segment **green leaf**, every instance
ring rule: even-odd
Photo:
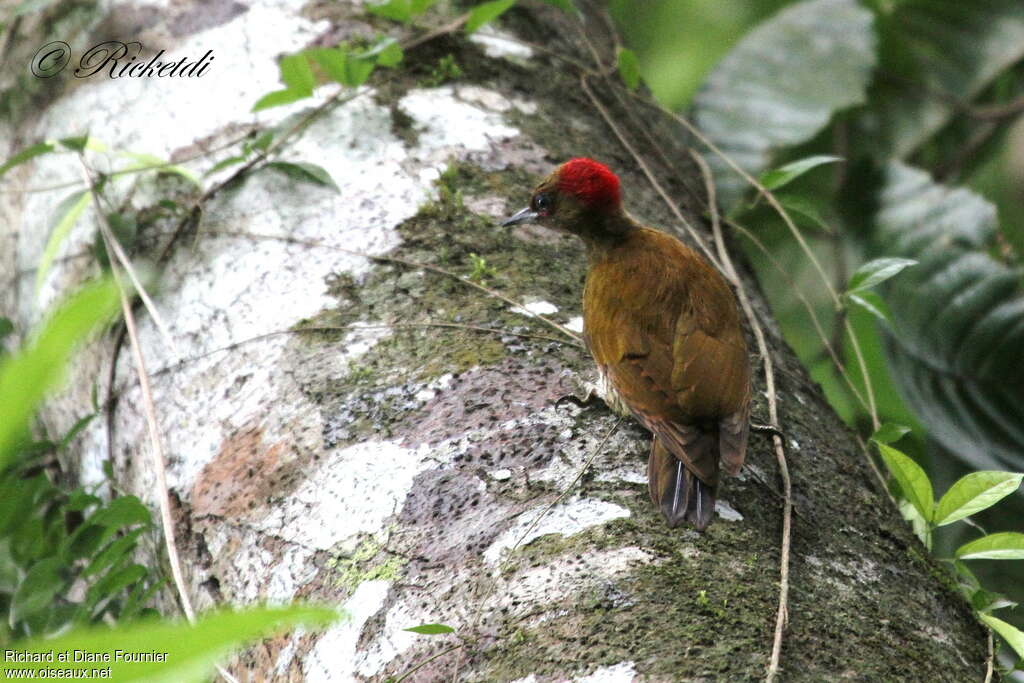
[[[775,197],[784,208],[808,219],[812,226],[829,234],[834,232],[822,216],[822,209],[821,202],[804,194],[782,193],[776,193]]]
[[[268,149],[273,139],[275,134],[273,130],[268,130],[259,135],[251,144],[252,149],[258,150],[264,152]]]
[[[1024,363],[1020,362],[1024,341],[1024,287],[1021,269],[993,259],[989,251],[997,241],[997,218],[995,206],[969,190],[938,185],[923,171],[895,162],[884,168],[874,221],[873,253],[912,259],[920,263],[901,275],[897,284],[884,288],[885,299],[892,312],[891,334],[886,349],[892,374],[907,402],[928,429],[929,435],[974,469],[1024,471],[1024,420],[1020,389],[1024,384]]]
[[[1000,609],[1016,607],[1018,605],[1001,594],[984,590],[976,590],[970,596],[970,600],[973,608],[979,612],[988,612]]]
[[[115,498],[104,508],[96,512],[90,519],[90,523],[116,529],[136,524],[151,524],[151,516],[147,507],[135,495],[123,495]]]
[[[113,628],[78,629],[57,638],[20,642],[18,650],[41,653],[80,650],[96,654],[108,653],[111,658],[109,679],[125,683],[141,682],[154,683],[186,683],[207,681],[215,664],[243,644],[287,628],[302,625],[313,628],[327,626],[341,616],[337,611],[318,607],[296,605],[288,607],[257,607],[238,612],[222,611],[202,615],[194,626],[183,623],[163,620],[121,624]],[[149,652],[156,649],[167,655],[162,662],[134,662],[114,661],[114,650]],[[81,664],[61,663],[18,663],[21,669],[65,668],[81,667]]]
[[[900,424],[890,423],[885,423],[880,426],[870,438],[877,443],[886,444],[891,444],[899,440],[904,436],[911,431],[910,428]]]
[[[980,620],[991,628],[1007,642],[1020,658],[1024,658],[1024,633],[1012,625],[989,614],[982,613],[978,615]]]
[[[1024,478],[1024,474],[994,471],[984,471],[967,474],[952,485],[939,502],[936,512],[935,521],[936,526],[946,525],[972,515],[993,505],[1003,498],[1015,492]]]
[[[93,194],[87,190],[83,190],[66,197],[57,207],[54,213],[55,222],[45,246],[37,268],[36,281],[36,292],[40,290],[60,247],[85,209],[92,202]]]
[[[1009,560],[1024,559],[1024,534],[1016,532],[1002,532],[984,536],[959,547],[955,553],[955,557],[962,560],[969,559],[988,559]]]
[[[22,435],[30,416],[47,391],[53,388],[63,376],[65,367],[77,345],[96,327],[111,318],[120,305],[116,283],[109,279],[103,279],[84,286],[52,314],[31,342],[19,353],[0,359],[0,403],[3,407],[4,419],[0,420],[0,471],[6,466],[11,457],[13,449]]]
[[[415,17],[425,12],[437,2],[437,0],[412,0],[410,5],[412,14]]]
[[[444,624],[432,623],[415,626],[403,630],[420,634],[429,635],[445,634],[454,632],[453,628]]]
[[[307,96],[311,95],[315,84],[315,80],[307,58],[304,54],[282,56],[279,64],[281,79],[289,90],[303,93]]]
[[[382,49],[376,55],[376,63],[381,66],[386,67],[393,67],[398,65],[402,60],[404,55],[400,44],[396,41],[392,40]]]
[[[826,155],[816,155],[791,162],[775,169],[768,170],[761,175],[760,182],[766,189],[773,190],[783,187],[802,175],[815,168],[822,165],[844,161],[841,157]]]
[[[901,516],[910,523],[915,534],[927,549],[931,550],[931,541],[928,523],[913,504],[905,500],[900,500],[898,506]]]
[[[7,171],[15,166],[26,162],[38,156],[55,151],[55,145],[50,141],[38,143],[27,148],[16,154],[1,166],[0,164],[0,177],[2,177]]]
[[[144,526],[129,532],[123,536],[112,541],[93,557],[81,574],[82,578],[87,578],[104,570],[125,557],[134,550],[138,537],[147,530]]]
[[[217,163],[202,175],[206,176],[210,175],[224,168],[241,163],[246,161],[246,157],[242,156],[232,156]]]
[[[33,564],[19,584],[12,598],[10,618],[12,622],[23,620],[45,609],[51,605],[56,594],[64,588],[66,580],[63,576],[66,570],[64,563],[57,557],[49,557],[41,560]]]
[[[846,292],[842,297],[850,304],[856,305],[866,310],[877,318],[883,322],[887,323],[891,322],[891,314],[888,307],[878,293],[868,290],[861,290],[853,292]]]
[[[274,169],[282,172],[296,180],[313,183],[331,188],[337,192],[341,192],[327,171],[318,165],[302,162],[294,162],[274,161],[266,164],[266,168]]]
[[[638,59],[636,55],[632,50],[620,47],[618,51],[617,58],[618,71],[623,81],[629,89],[634,90],[639,86],[641,78],[640,68]]]
[[[83,152],[88,147],[90,140],[89,135],[85,135],[81,136],[74,136],[60,139],[58,143],[70,150],[78,152]]]
[[[0,317],[0,342],[14,331],[14,326],[12,322],[8,318],[4,317]]]
[[[851,277],[848,287],[848,291],[866,290],[893,277],[906,268],[917,264],[917,260],[901,258],[886,257],[876,259],[861,265]]]
[[[124,151],[118,155],[133,159],[135,163],[118,170],[120,171],[153,170],[163,173],[172,173],[181,176],[198,187],[201,187],[200,179],[194,172],[184,167],[159,158],[151,154]]]
[[[491,22],[509,9],[515,4],[516,0],[493,0],[477,5],[472,9],[465,25],[465,33],[469,34],[473,33],[483,26]]]
[[[390,0],[382,4],[367,5],[366,10],[373,14],[379,16],[406,24],[410,22],[414,15],[412,6],[409,0]]]
[[[898,450],[882,443],[876,443],[885,464],[899,484],[904,497],[911,503],[925,521],[930,523],[933,518],[933,511],[934,503],[931,483],[923,469],[910,458]]]
[[[863,102],[876,58],[875,36],[872,28],[873,14],[854,0],[807,0],[784,8],[748,32],[716,66],[693,101],[697,126],[742,168],[755,177],[768,167],[774,152],[807,141],[824,128],[836,112]],[[722,205],[728,210],[751,188],[716,154],[705,155],[714,172]]]
[[[138,564],[130,564],[124,567],[118,567],[121,563],[115,561],[113,567],[98,581],[88,588],[85,603],[92,609],[103,601],[114,597],[122,590],[144,579],[148,575],[148,570],[145,566]]]
[[[296,90],[287,89],[270,92],[263,96],[253,105],[252,112],[256,112],[265,109],[291,103],[310,96],[311,94]]]
[[[1024,4],[1016,0],[978,0],[971,2],[956,0],[916,0],[899,3],[890,14],[881,14],[878,26],[881,45],[879,75],[872,86],[870,106],[856,121],[850,138],[873,152],[878,159],[906,158],[961,112],[949,99],[969,103],[1003,71],[1024,57]]]
[[[306,51],[307,55],[320,65],[333,80],[349,87],[357,87],[365,82],[372,73],[375,63],[372,57],[357,56],[350,54],[339,48],[314,48]]]
[[[70,443],[97,417],[97,413],[94,412],[79,418],[68,432],[66,433],[57,446],[59,450],[65,450]]]

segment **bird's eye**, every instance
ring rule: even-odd
[[[533,209],[543,215],[547,215],[550,211],[552,203],[550,195],[546,193],[536,194],[533,200]]]

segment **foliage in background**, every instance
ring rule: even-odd
[[[1016,0],[804,0],[767,3],[756,10],[716,0],[662,0],[635,11],[631,3],[613,3],[629,49],[635,51],[642,78],[667,107],[688,105],[701,130],[733,160],[770,190],[795,221],[800,239],[724,160],[707,153],[727,216],[752,234],[744,241],[786,336],[844,418],[867,436],[883,421],[913,426],[900,447],[926,462],[934,477],[949,485],[967,468],[1024,470],[1024,273],[1020,264],[1024,237],[1024,173],[1008,174],[1008,162],[1024,170],[1024,135],[1010,136],[1013,125],[1024,128],[1024,4]],[[939,524],[928,485],[928,515],[909,503],[903,507],[930,544],[934,537],[937,554],[952,554],[961,566],[969,526]],[[1019,493],[998,506],[1004,513],[976,511],[985,524],[1006,525],[1022,508]],[[983,619],[1013,645],[1021,636],[982,610]],[[1000,588],[1024,600],[1020,569]],[[887,282],[871,281],[894,263],[907,270]],[[800,292],[823,327],[819,333],[794,290]],[[911,502],[915,489],[902,480],[896,491]],[[845,377],[827,353],[826,343],[837,350]],[[635,80],[619,60],[625,86],[635,88]],[[986,583],[1000,572],[979,566]],[[963,491],[962,478],[945,495]],[[858,368],[863,357],[870,386]],[[902,452],[885,445],[882,456]]]

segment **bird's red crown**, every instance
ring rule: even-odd
[[[575,158],[562,165],[558,175],[558,190],[574,196],[587,206],[594,208],[610,208],[618,205],[620,201],[620,185],[618,177],[605,165],[588,158]]]

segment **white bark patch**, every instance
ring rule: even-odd
[[[583,318],[580,316],[574,316],[566,323],[565,327],[571,331],[582,334],[583,330]]]
[[[342,608],[351,616],[348,620],[323,633],[303,661],[303,669],[308,683],[323,681],[351,680],[351,676],[345,672],[351,672],[356,653],[356,645],[365,622],[380,610],[387,596],[390,584],[384,581],[366,581],[359,586]],[[284,668],[279,659],[278,666]]]
[[[646,485],[648,482],[646,471],[642,470],[640,465],[638,464],[637,468],[617,468],[613,470],[600,472],[596,477],[597,481],[608,482],[617,482]]]
[[[470,36],[471,41],[481,46],[488,57],[497,58],[505,58],[515,62],[520,63],[533,57],[534,53],[532,48],[518,40],[511,34],[491,26],[486,26]]]
[[[632,683],[637,675],[634,663],[631,661],[627,661],[611,666],[599,668],[589,675],[574,678],[574,683]]]
[[[434,89],[412,89],[399,102],[398,107],[414,120],[414,128],[418,133],[418,146],[413,151],[413,157],[442,167],[454,149],[485,149],[494,143],[518,136],[521,132],[516,128],[507,125],[500,113],[485,110],[458,98],[452,85]],[[486,89],[481,88],[476,92],[481,98],[487,93]]]
[[[546,505],[536,507],[521,514],[513,526],[500,535],[483,553],[486,563],[492,565],[496,564],[504,550],[512,548],[518,542],[521,547],[544,535],[557,534],[564,536],[571,536],[591,527],[600,525],[617,518],[630,517],[630,511],[623,507],[603,501],[576,497],[553,508],[545,514]],[[532,530],[526,533],[533,523],[543,513],[543,518]]]
[[[335,451],[310,475],[302,486],[289,497],[283,506],[275,506],[259,525],[260,530],[318,549],[325,550],[363,534],[372,534],[383,528],[385,521],[399,510],[417,474],[439,461],[427,458],[428,449],[411,450],[387,441],[369,441]]]
[[[550,302],[540,300],[526,303],[521,306],[516,306],[511,308],[512,312],[530,316],[543,315],[550,315],[558,312],[558,307]]]
[[[744,519],[743,515],[736,510],[725,500],[720,499],[716,501],[715,510],[718,516],[727,521],[741,521]]]

